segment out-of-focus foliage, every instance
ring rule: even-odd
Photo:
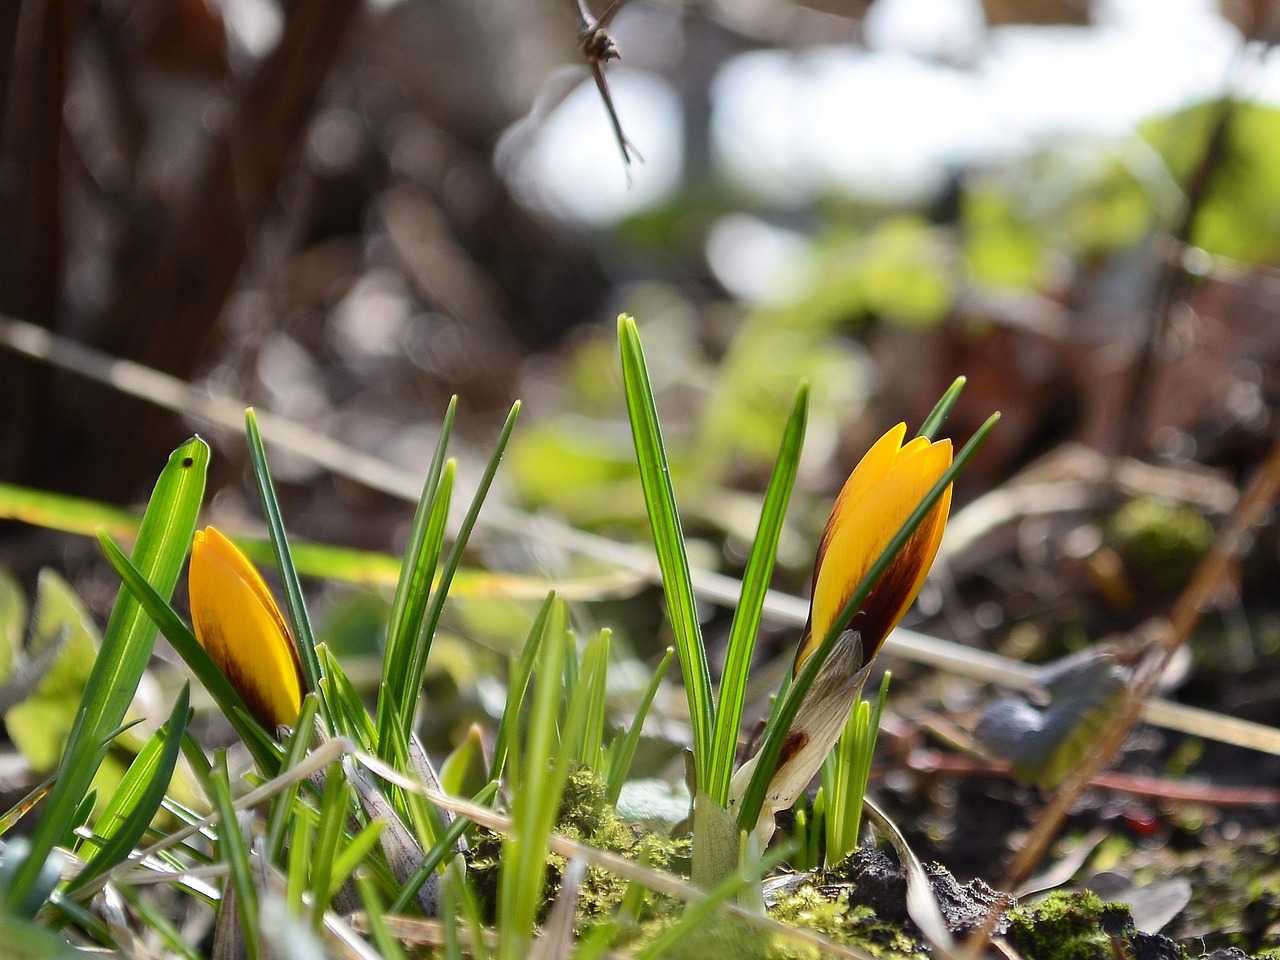
[[[22,657],[37,661],[47,654],[53,655],[31,694],[7,710],[4,719],[10,737],[35,770],[52,770],[62,753],[101,639],[80,599],[62,577],[50,570],[44,570],[40,576],[35,605],[31,641]],[[21,655],[12,650],[11,656]]]
[[[1222,160],[1213,173],[1204,202],[1196,216],[1191,241],[1206,251],[1248,263],[1263,263],[1280,256],[1280,166],[1275,161],[1280,152],[1280,109],[1247,103],[1232,106],[1224,141]],[[1223,108],[1219,103],[1197,105],[1144,123],[1139,130],[1167,163],[1175,182],[1186,185],[1203,159],[1205,148]]]

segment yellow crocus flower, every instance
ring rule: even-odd
[[[903,444],[907,424],[901,422],[882,436],[863,457],[839,492],[820,542],[816,558],[809,621],[797,651],[793,672],[797,672],[822,640],[864,576],[900,528],[953,461],[951,440],[932,441],[919,436]],[[883,642],[914,601],[935,558],[949,513],[951,494],[950,486],[904,546],[848,626],[859,633],[862,645],[862,665],[871,662]]]
[[[775,812],[791,807],[827,757],[861,691],[874,656],[917,596],[937,553],[950,508],[950,485],[879,580],[836,643],[808,691],[791,726],[773,774],[755,833],[762,846],[773,833]],[[920,436],[904,444],[906,424],[899,424],[882,436],[863,457],[839,492],[819,545],[815,567],[810,615],[793,664],[793,676],[820,646],[857,586],[922,500],[953,462],[951,440],[931,441]],[[730,792],[731,810],[740,802],[753,774],[757,758],[751,758],[735,773]]]
[[[239,549],[213,525],[194,533],[189,572],[189,597],[194,634],[255,716],[269,730],[294,723],[301,707],[302,675],[296,649],[287,624],[259,572]]]

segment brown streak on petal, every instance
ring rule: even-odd
[[[781,769],[809,743],[809,735],[801,731],[791,731],[785,739],[775,767],[775,773]]]

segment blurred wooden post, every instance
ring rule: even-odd
[[[80,9],[80,0],[15,0],[0,5],[0,311],[46,327],[52,327],[57,314],[62,256],[62,217],[60,161],[70,42]],[[0,352],[0,405],[3,427],[0,431],[0,478],[29,480],[30,451],[39,438],[42,400],[48,388],[49,371],[16,355]]]

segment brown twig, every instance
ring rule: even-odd
[[[1004,888],[1015,889],[1027,878],[1045,854],[1070,809],[1082,792],[1119,750],[1173,654],[1184,643],[1247,548],[1252,533],[1262,524],[1280,489],[1280,441],[1276,441],[1257,474],[1179,598],[1161,635],[1135,674],[1122,709],[1093,753],[1084,761],[1042,811],[1024,846],[1017,854]]]
[[[621,7],[622,0],[614,0],[599,19],[593,18],[584,0],[575,0],[575,8],[578,19],[578,45],[588,64],[610,120],[625,165],[629,168],[633,159],[643,163],[643,157],[625,134],[621,125],[603,69],[604,64],[611,60],[620,60],[621,56],[616,43],[607,31],[606,26]]]
[[[1118,459],[1135,451],[1140,433],[1146,425],[1150,400],[1149,383],[1154,371],[1157,356],[1167,337],[1174,308],[1186,293],[1191,282],[1181,253],[1190,243],[1199,214],[1227,155],[1231,131],[1238,112],[1237,91],[1244,88],[1249,74],[1256,69],[1273,44],[1280,21],[1280,4],[1273,4],[1272,14],[1253,39],[1263,38],[1263,44],[1244,44],[1240,51],[1227,92],[1217,104],[1201,157],[1188,180],[1176,223],[1170,232],[1168,250],[1161,258],[1151,306],[1147,313],[1137,359],[1128,386],[1126,402],[1120,407],[1124,421],[1119,437]]]
[[[1090,779],[1088,787],[1160,801],[1193,803],[1216,807],[1255,808],[1261,806],[1280,806],[1280,789],[1263,787],[1237,787],[1118,772],[1103,772]],[[1012,767],[1010,761],[991,761],[967,756],[931,751],[920,755],[913,754],[911,769],[925,774],[963,777],[976,776],[1008,777]],[[873,768],[873,776],[880,780],[885,772]]]

